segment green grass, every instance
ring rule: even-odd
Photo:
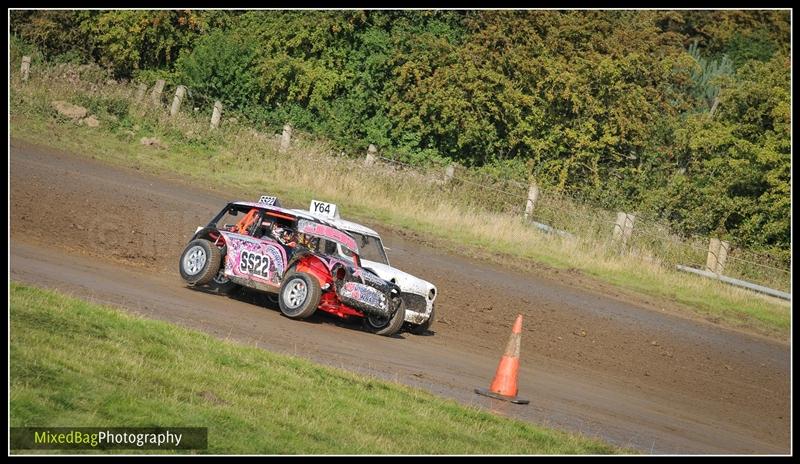
[[[228,341],[158,321],[149,320],[53,292],[12,282],[10,286],[11,316],[11,427],[147,427],[156,426],[209,427],[209,448],[205,452],[220,454],[600,454],[627,452],[598,441],[500,417],[413,389]]]
[[[519,215],[508,210],[492,210],[489,204],[501,204],[500,199],[486,199],[470,184],[443,186],[429,175],[379,166],[367,172],[360,161],[334,155],[332,148],[297,131],[289,153],[279,153],[273,135],[257,133],[241,124],[224,124],[216,131],[208,131],[207,115],[182,114],[170,119],[165,109],[132,105],[126,117],[114,119],[103,114],[121,112],[119,101],[125,99],[131,89],[120,86],[103,86],[91,91],[86,83],[67,86],[48,81],[46,77],[23,86],[12,81],[11,110],[11,136],[60,148],[111,163],[163,175],[174,174],[201,185],[250,199],[264,193],[276,194],[287,204],[303,207],[313,198],[337,203],[345,218],[378,222],[393,230],[410,232],[439,248],[521,269],[531,267],[531,262],[562,269],[577,269],[595,278],[633,292],[677,302],[669,306],[731,326],[786,339],[790,325],[789,304],[720,283],[675,271],[674,264],[703,264],[704,252],[664,234],[661,238],[634,235],[634,247],[620,254],[608,243],[613,217],[558,198],[544,197],[536,207],[552,223],[582,233],[573,240],[547,236],[524,224]],[[56,115],[49,102],[55,98],[84,103],[99,113],[102,125],[98,130],[77,125]],[[168,144],[168,148],[143,147],[138,139],[155,136]],[[788,278],[775,277],[775,287],[788,289]],[[94,96],[86,103],[88,93]]]

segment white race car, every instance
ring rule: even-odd
[[[324,219],[350,234],[358,243],[360,255],[361,266],[373,272],[382,279],[396,284],[400,289],[405,308],[405,320],[411,333],[422,334],[428,331],[435,319],[434,303],[437,295],[437,288],[431,283],[404,272],[391,266],[379,234],[366,226],[342,219],[336,205],[315,200],[312,200],[308,211],[294,210],[300,212],[307,213]]]

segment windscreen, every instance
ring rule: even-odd
[[[388,260],[380,238],[373,236],[361,234],[351,231],[347,232],[357,241],[359,248],[359,255],[361,259],[389,265]]]

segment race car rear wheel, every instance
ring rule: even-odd
[[[201,239],[194,239],[187,245],[180,258],[180,262],[179,267],[182,278],[191,285],[200,285],[208,283],[216,276],[219,270],[221,261],[221,251],[213,244],[207,240]]]
[[[391,318],[383,318],[375,316],[368,316],[364,318],[364,325],[367,330],[379,335],[390,336],[396,334],[403,326],[405,315],[405,308],[400,297],[392,297],[392,304],[396,306],[397,308],[394,314]]]
[[[309,317],[315,312],[319,304],[321,296],[321,291],[319,283],[315,277],[307,273],[301,272],[291,272],[284,280],[281,286],[279,297],[279,304],[281,312],[286,316],[293,319],[301,319]]]
[[[409,330],[412,334],[419,335],[425,334],[428,331],[435,320],[435,305],[431,307],[431,312],[428,319],[424,323],[420,324],[410,324]]]

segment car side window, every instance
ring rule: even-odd
[[[254,236],[257,238],[268,239],[272,238],[272,229],[274,225],[272,221],[265,217],[260,224],[256,229]]]
[[[331,241],[326,240],[324,246],[324,253],[330,255],[334,255],[338,252],[337,251],[336,243]]]
[[[245,235],[252,235],[258,224],[260,224],[261,212],[256,208],[252,208],[248,213],[237,222],[231,231]]]

